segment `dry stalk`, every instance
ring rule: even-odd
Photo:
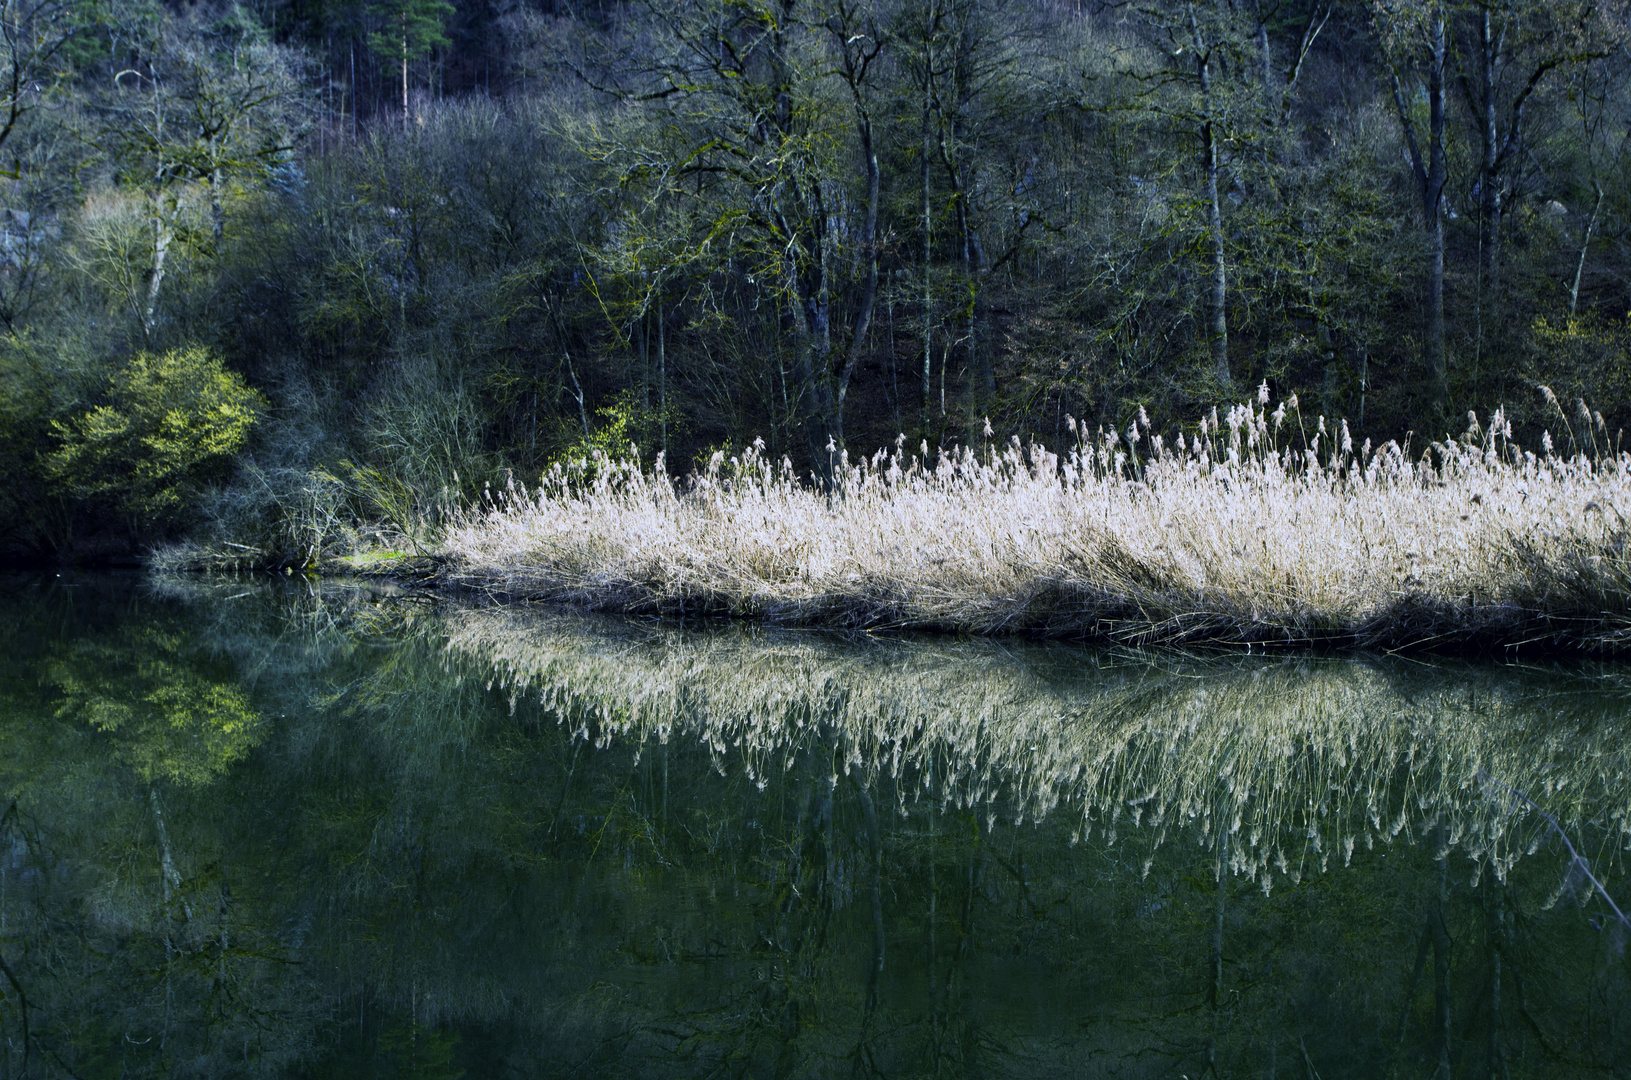
[[[756,447],[738,457],[715,456],[706,469],[677,485],[664,470],[604,459],[548,473],[535,493],[517,485],[457,519],[443,541],[452,581],[508,598],[545,600],[589,609],[670,616],[727,615],[770,623],[872,630],[926,629],[1192,644],[1312,645],[1376,648],[1530,645],[1617,652],[1631,642],[1631,575],[1623,510],[1631,500],[1631,455],[1566,458],[1522,452],[1508,440],[1503,416],[1414,455],[1395,443],[1354,450],[1346,432],[1329,434],[1322,418],[1310,443],[1281,443],[1286,410],[1261,403],[1238,406],[1173,449],[1136,423],[1125,433],[1090,432],[1071,421],[1077,444],[1063,455],[1014,439],[999,451],[943,450],[934,459],[890,450],[858,462],[842,456],[837,496],[816,491]]]

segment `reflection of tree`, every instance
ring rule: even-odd
[[[302,979],[232,856],[222,832],[226,816],[211,786],[240,763],[265,732],[247,696],[227,669],[198,657],[196,641],[163,612],[109,611],[78,593],[61,590],[46,600],[19,606],[0,597],[0,806],[9,806],[0,822],[0,953],[13,979],[0,997],[0,1075],[69,1076],[219,1075],[278,1070],[292,1058],[293,1022],[308,1012]]]
[[[264,735],[259,719],[244,693],[231,683],[204,676],[173,659],[181,643],[177,636],[148,634],[120,644],[80,643],[48,668],[48,677],[59,693],[58,718],[82,721],[113,738],[116,754],[143,782],[168,781],[194,787],[207,783],[247,756]]]
[[[394,1026],[383,1031],[379,1040],[380,1049],[390,1058],[394,1076],[404,1080],[458,1080],[465,1071],[454,1063],[454,1052],[459,1040],[457,1036],[449,1032],[425,1029],[415,1022]]]
[[[0,840],[0,953],[31,998],[31,1037],[61,1051],[69,1025],[84,1034],[78,1076],[169,1071],[278,1072],[315,1077],[454,1076],[1202,1075],[1210,1058],[1217,1076],[1430,1076],[1440,1057],[1438,998],[1448,1003],[1454,1075],[1589,1075],[1625,1061],[1631,1036],[1606,1022],[1630,990],[1623,961],[1558,886],[1557,862],[1543,853],[1500,863],[1466,837],[1500,822],[1479,789],[1439,783],[1466,756],[1554,781],[1547,795],[1602,873],[1624,875],[1597,845],[1616,841],[1613,698],[1589,697],[1571,680],[1445,670],[1418,681],[1379,666],[1087,667],[1082,654],[947,644],[863,649],[823,640],[557,629],[527,688],[494,676],[493,651],[538,655],[522,624],[496,615],[489,636],[426,611],[316,591],[265,599],[199,585],[197,633],[215,645],[204,664],[172,620],[120,617],[124,631],[19,647],[5,661],[31,676],[0,681],[0,779],[17,800],[24,856]],[[138,654],[168,665],[181,686],[252,678],[262,748],[195,784],[142,762],[209,760],[159,727],[145,760],[127,749],[146,716]],[[1274,790],[1321,813],[1242,816],[1241,831],[1279,821],[1272,890],[1232,855],[1237,785]],[[1340,815],[1368,816],[1367,773],[1399,747],[1416,746],[1417,762],[1376,779],[1379,801],[1424,800],[1399,830],[1343,853]],[[59,666],[137,711],[108,730],[69,714]],[[162,903],[152,787],[178,853],[175,902]],[[1442,979],[1428,939],[1419,978],[1413,962],[1433,915],[1449,939]],[[20,1035],[15,995],[0,987],[0,1035]],[[1381,714],[1413,696],[1417,710],[1403,737]],[[1250,730],[1284,739],[1291,762],[1277,765]],[[936,713],[984,718],[964,741]],[[1221,729],[1207,728],[1192,695],[1203,690]],[[769,686],[781,703],[732,711]],[[67,981],[62,956],[84,957],[100,956]]]

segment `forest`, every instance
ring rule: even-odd
[[[1316,419],[1409,451],[1494,417],[1509,444],[1609,453],[1631,416],[1631,21],[1621,0],[1147,0],[362,0],[160,3],[143,0],[0,0],[0,555],[10,562],[118,562],[185,535],[272,565],[305,565],[336,546],[366,544],[372,522],[426,522],[569,461],[619,459],[679,478],[751,449],[816,490],[836,483],[843,454],[1006,446],[1010,436],[1061,451],[1090,429],[1192,441],[1218,406],[1291,398],[1306,446]]]

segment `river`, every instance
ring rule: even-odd
[[[1631,667],[1613,664],[1145,653],[990,640],[886,639],[594,619],[551,611],[459,605],[358,583],[68,574],[0,580],[0,1076],[570,1077],[1546,1077],[1631,1076],[1631,963],[1625,955],[1631,821]]]

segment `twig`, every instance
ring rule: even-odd
[[[1565,845],[1571,856],[1571,868],[1579,870],[1592,885],[1612,910],[1616,919],[1626,930],[1631,930],[1631,922],[1594,874],[1587,859],[1580,854],[1555,817],[1544,810],[1522,791],[1496,780],[1485,770],[1480,769],[1477,775],[1481,779],[1505,790],[1523,801],[1544,818]]]

